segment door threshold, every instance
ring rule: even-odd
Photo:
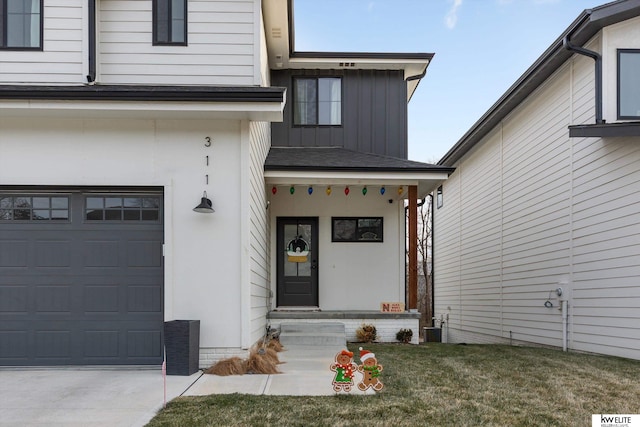
[[[301,312],[318,312],[322,310],[319,307],[315,306],[285,306],[281,307],[276,307],[273,311],[282,312],[290,311]]]

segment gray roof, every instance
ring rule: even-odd
[[[453,172],[453,168],[408,160],[399,158],[355,151],[337,147],[271,147],[264,166],[265,170],[288,170],[303,171],[307,170],[340,171],[387,172]]]
[[[618,0],[582,12],[576,19],[533,64],[462,137],[442,158],[437,164],[442,165],[453,165],[458,160],[486,135],[574,54],[563,47],[563,39],[568,35],[573,45],[582,46],[587,42],[603,28],[609,25],[629,19],[640,15],[640,0]]]

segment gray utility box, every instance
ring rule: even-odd
[[[166,369],[167,375],[181,375],[188,376],[198,371],[199,367],[199,352],[200,320],[175,320],[164,323],[164,334],[166,353]]]
[[[441,342],[441,328],[433,327],[425,327],[423,328],[424,336],[424,342]]]

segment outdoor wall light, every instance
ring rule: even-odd
[[[201,199],[201,203],[194,208],[193,207],[193,211],[200,213],[205,213],[209,214],[215,212],[213,208],[212,207],[212,202],[207,196],[207,194],[205,190]]]

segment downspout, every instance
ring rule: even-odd
[[[430,196],[431,202],[431,240],[432,244],[431,267],[431,303],[432,323],[432,327],[435,327],[435,308],[435,265],[434,261],[435,247],[435,207],[435,198],[431,192]]]
[[[425,76],[427,71],[427,67],[425,67],[425,70],[420,74],[415,75],[407,77],[405,80],[407,82],[419,79],[421,79]]]
[[[88,74],[86,77],[87,83],[91,84],[95,82],[96,74],[96,4],[96,0],[88,0]]]
[[[604,124],[605,122],[602,117],[602,58],[599,53],[571,44],[570,39],[570,34],[569,34],[563,38],[563,45],[565,49],[594,59],[595,63],[595,116],[596,124]]]

